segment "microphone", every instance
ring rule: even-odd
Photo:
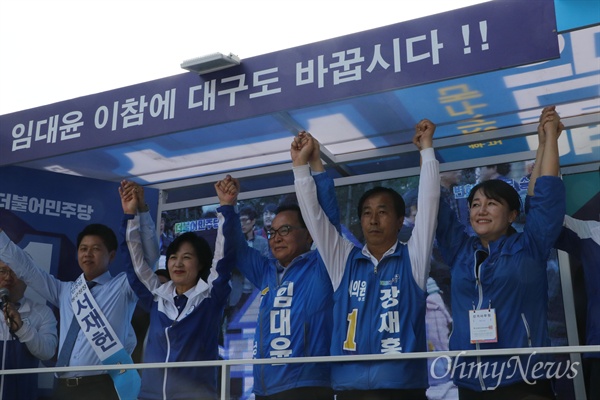
[[[0,298],[2,302],[3,306],[3,310],[5,311],[7,306],[10,301],[9,299],[10,293],[9,289],[5,288],[0,288]],[[5,314],[6,318],[6,321],[9,329],[12,333],[12,321],[8,314]]]
[[[0,288],[0,299],[2,302],[3,303],[8,303],[9,301],[10,292],[9,289],[5,288]]]

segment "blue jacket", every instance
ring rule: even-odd
[[[172,281],[161,285],[154,273],[144,260],[139,233],[139,224],[136,220],[129,220],[127,227],[127,244],[122,246],[130,251],[128,270],[131,286],[137,293],[142,306],[150,309],[150,323],[147,342],[144,355],[144,362],[173,362],[211,360],[218,360],[218,340],[223,312],[230,290],[229,281],[235,261],[235,254],[229,241],[217,240],[211,273],[207,282],[200,280],[196,286],[185,293],[188,298],[187,304],[179,316],[174,301],[174,287]],[[140,399],[160,399],[171,400],[195,398],[206,399],[217,399],[217,367],[195,368],[151,369],[143,369]],[[231,229],[226,220],[224,226],[220,222],[219,229]]]
[[[259,289],[261,297],[257,326],[254,343],[254,358],[277,358],[323,356],[328,356],[332,329],[332,288],[330,279],[320,257],[316,251],[310,251],[298,257],[288,266],[280,284],[278,280],[276,267],[277,261],[261,255],[259,251],[248,246],[239,223],[239,216],[232,206],[223,206],[218,209],[225,217],[225,221],[234,221],[238,223],[227,225],[230,229],[222,230],[225,237],[232,240],[236,249],[239,269],[249,281]],[[253,392],[258,395],[266,396],[299,387],[314,386],[330,387],[330,366],[326,363],[290,364],[267,364],[254,366],[254,385]],[[322,191],[329,192],[327,209],[331,222],[339,228],[339,214],[332,180],[324,173],[313,177]]]
[[[425,316],[426,292],[418,285],[413,277],[407,245],[398,243],[394,252],[384,257],[375,269],[371,259],[364,255],[361,248],[355,246],[348,257],[346,269],[341,282],[334,294],[334,325],[341,330],[333,335],[331,355],[382,354],[389,353],[426,352]],[[332,381],[336,390],[404,389],[414,389],[427,388],[428,384],[426,359],[338,363],[332,371]],[[350,338],[347,332],[353,325],[356,333]],[[385,326],[390,327],[396,320],[399,328],[387,330]],[[353,315],[358,320],[350,321]]]
[[[542,176],[537,179],[534,196],[530,198],[531,207],[527,215],[523,232],[519,233],[513,230],[508,234],[489,244],[489,248],[484,248],[477,236],[468,236],[463,225],[458,220],[456,215],[443,200],[440,205],[436,237],[445,262],[451,266],[452,314],[454,326],[449,345],[451,350],[466,350],[535,347],[550,345],[547,330],[547,315],[548,287],[546,273],[546,263],[550,252],[560,232],[565,211],[565,190],[563,182],[557,177]],[[497,356],[476,359],[459,357],[455,361],[453,376],[455,384],[478,392],[519,382],[525,379],[519,370],[520,366],[527,371],[527,380],[540,379],[540,371],[532,376],[532,367],[542,358],[526,355],[508,362],[512,356]],[[486,308],[495,308],[498,339],[496,343],[470,344],[469,310]],[[475,258],[478,251],[490,254],[480,265],[478,281],[476,274]],[[481,362],[488,370],[470,371],[469,363]],[[495,362],[496,368],[505,367],[502,376],[490,376]]]
[[[324,217],[321,200],[317,199],[315,186],[309,177],[307,166],[294,166],[296,193],[309,230],[325,262],[334,290],[334,330],[331,348],[331,355],[381,354],[381,360],[366,362],[340,362],[332,365],[332,385],[336,391],[387,389],[424,389],[428,387],[427,359],[403,360],[385,360],[385,355],[412,352],[426,352],[425,317],[426,283],[430,262],[440,193],[439,176],[439,166],[432,147],[421,151],[422,161],[418,198],[418,212],[413,233],[407,244],[397,242],[388,249],[379,260],[369,252],[368,246],[360,247],[339,235]]]

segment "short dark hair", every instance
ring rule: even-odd
[[[268,203],[264,206],[263,211],[263,213],[267,212],[272,213],[276,213],[277,208],[276,204],[272,203]]]
[[[211,248],[207,241],[193,232],[186,232],[175,238],[168,247],[166,253],[167,264],[171,255],[176,253],[184,242],[190,243],[194,249],[200,265],[200,270],[197,279],[207,280],[209,275],[213,257],[213,253]]]
[[[502,163],[500,164],[488,165],[487,168],[496,168],[496,172],[501,175],[506,176],[511,172],[511,164],[509,163]]]
[[[118,243],[117,238],[113,230],[107,226],[102,224],[89,224],[78,234],[77,241],[77,249],[85,236],[97,236],[101,238],[104,244],[107,248],[109,252],[118,249]]]
[[[245,216],[249,219],[252,220],[256,220],[257,216],[257,212],[256,212],[255,208],[249,205],[245,205],[247,206],[243,206],[240,210],[240,216]]]
[[[301,210],[299,206],[297,204],[289,203],[284,203],[277,208],[275,214],[278,214],[285,211],[289,211],[296,212],[298,217],[299,222],[301,226],[301,227],[306,228],[306,225],[302,216]]]
[[[471,190],[467,200],[470,208],[476,192],[481,189],[484,195],[487,197],[501,202],[503,199],[508,205],[510,211],[516,210],[518,216],[521,209],[521,199],[518,193],[513,186],[502,180],[498,179],[492,179],[480,183],[474,186]]]
[[[363,194],[359,200],[357,211],[359,220],[362,216],[362,209],[365,201],[370,197],[376,194],[384,193],[390,195],[392,199],[395,211],[398,217],[405,217],[405,210],[406,206],[404,200],[400,194],[394,190],[386,187],[377,186],[373,188],[368,190]]]

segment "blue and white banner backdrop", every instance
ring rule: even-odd
[[[14,242],[27,251],[39,265],[61,280],[75,280],[81,272],[77,262],[76,241],[78,233],[87,225],[93,223],[102,223],[114,230],[117,236],[123,213],[118,190],[120,183],[12,166],[0,167],[0,226]],[[158,202],[158,190],[146,188],[144,192],[146,201],[152,210],[156,210]],[[124,270],[121,255],[117,251],[117,256],[110,266],[111,274],[115,275]]]
[[[554,59],[560,56],[557,36],[554,0],[504,1],[488,2],[443,13],[305,45],[246,59],[238,66],[200,76],[192,72],[0,116],[0,165],[8,165],[90,149],[204,127],[317,104],[323,104],[372,93],[404,88]]]

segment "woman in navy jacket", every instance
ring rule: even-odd
[[[218,340],[224,307],[231,290],[229,284],[232,269],[235,263],[235,255],[229,242],[217,239],[214,258],[209,243],[192,232],[184,233],[176,238],[169,246],[166,253],[167,265],[171,280],[163,284],[145,260],[140,231],[139,217],[131,215],[126,222],[127,248],[131,256],[126,258],[130,264],[128,268],[134,270],[138,280],[130,279],[130,283],[139,298],[138,303],[150,312],[150,322],[148,338],[144,353],[144,362],[174,362],[212,360],[218,359]],[[217,367],[212,367],[180,368],[162,369],[152,368],[143,370],[139,399],[150,400],[205,400],[217,398]],[[125,193],[121,192],[123,207],[126,214],[134,214],[137,207],[135,196],[127,202]],[[219,214],[219,229],[223,229],[223,217]]]
[[[500,180],[485,181],[473,187],[468,198],[471,226],[477,235],[469,236],[449,206],[441,201],[436,236],[444,259],[452,268],[452,309],[454,328],[450,340],[450,350],[464,350],[537,347],[549,345],[547,330],[547,295],[546,261],[556,239],[560,233],[565,211],[565,189],[559,175],[557,142],[562,126],[554,107],[546,107],[542,113],[538,130],[539,146],[528,192],[530,206],[523,232],[517,232],[511,225],[519,214],[521,207],[519,195],[512,186]],[[552,364],[542,364],[543,358],[528,354],[520,356],[456,357],[451,374],[459,390],[459,399],[506,399],[517,400],[536,393],[540,400],[554,398],[549,378],[552,372],[546,369]]]

